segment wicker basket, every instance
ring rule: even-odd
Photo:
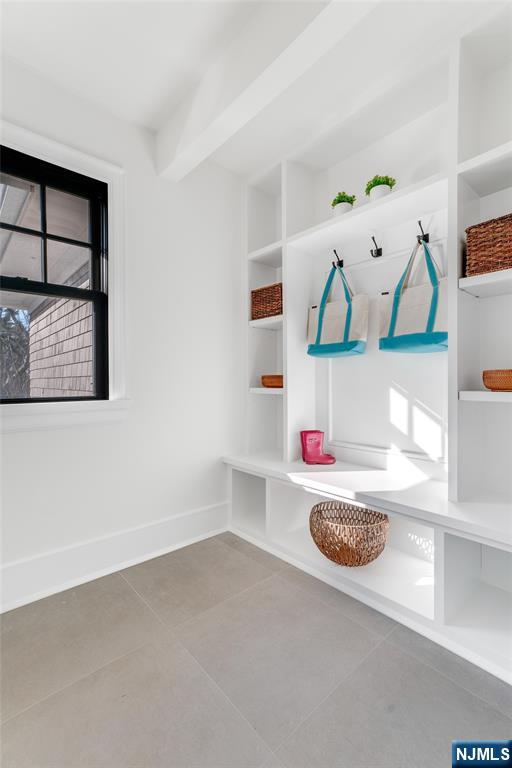
[[[471,226],[466,229],[467,240],[466,275],[469,276],[512,268],[512,213],[501,217]]]
[[[283,374],[261,375],[261,383],[263,387],[270,388],[283,388]]]
[[[255,320],[282,314],[282,283],[277,283],[272,285],[262,287],[251,291],[251,319]]]
[[[352,567],[365,565],[376,559],[382,552],[386,543],[389,526],[389,519],[386,515],[377,511],[337,501],[326,501],[315,505],[312,509],[310,515],[310,530],[312,537],[320,551],[329,559],[337,564]]]
[[[483,371],[483,383],[486,388],[492,391],[503,391],[507,392],[512,391],[512,369],[498,369],[494,370],[487,370]]]

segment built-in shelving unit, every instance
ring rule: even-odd
[[[251,321],[250,300],[250,290],[283,281],[283,253],[284,247],[283,234],[281,165],[250,181],[247,188],[247,239],[246,266],[248,342],[247,347],[247,448],[249,452],[265,451],[279,454],[283,451],[284,431],[284,390],[261,387],[261,376],[265,374],[284,374],[283,314]]]
[[[449,502],[445,482],[406,479],[402,472],[370,469],[341,462],[331,467],[306,467],[300,462],[287,463],[272,455],[256,457],[226,457],[235,491],[231,527],[234,532],[377,609],[419,631],[506,680],[512,682],[512,656],[510,645],[512,626],[512,511],[510,503],[494,501]],[[338,498],[384,511],[391,518],[388,543],[380,558],[363,568],[343,568],[327,560],[316,547],[309,533],[309,514],[313,504],[326,499]]]
[[[451,356],[453,379],[450,474],[453,497],[463,500],[498,497],[512,500],[512,486],[509,469],[512,446],[512,417],[509,394],[483,391],[482,370],[512,367],[512,269],[465,277],[464,243],[466,227],[512,212],[512,119],[508,105],[512,68],[512,12],[509,7],[462,39],[458,48],[459,86],[454,102],[457,109],[457,146],[456,203],[452,216],[456,228],[451,259],[457,271],[458,289],[451,296],[456,344]]]
[[[338,126],[247,184],[245,284],[248,303],[251,289],[283,281],[283,315],[251,322],[247,303],[247,437],[245,454],[228,458],[232,492],[231,527],[236,533],[426,635],[512,683],[512,394],[483,390],[482,370],[512,367],[512,269],[465,277],[465,228],[512,211],[512,117],[509,106],[512,71],[512,9],[506,6],[457,41],[448,59],[433,63],[349,116]],[[419,232],[418,219],[429,236],[431,250],[448,279],[449,353],[430,355],[396,355],[379,352],[378,297],[395,287]],[[333,360],[316,360],[306,355],[308,308],[318,305],[335,247],[355,292],[370,296],[370,319],[366,354]],[[315,501],[334,497],[372,506],[390,515],[390,539],[382,556],[365,568],[339,568],[320,554],[309,535],[308,516]],[[333,467],[306,467],[300,461],[299,430],[316,427],[325,431],[327,447],[339,460]],[[397,187],[386,197],[370,202],[364,195],[365,182],[377,172],[397,177]],[[341,189],[358,197],[352,212],[332,214],[329,202]],[[284,373],[285,389],[268,391],[261,387],[262,373]],[[371,258],[372,236],[383,250],[381,258]]]

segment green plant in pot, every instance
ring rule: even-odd
[[[395,185],[396,181],[393,177],[377,175],[367,182],[365,193],[372,200],[380,198],[390,193],[392,189]]]
[[[354,203],[356,199],[356,195],[350,195],[345,192],[339,192],[332,201],[331,206],[333,213],[337,214],[346,212],[352,209]]]

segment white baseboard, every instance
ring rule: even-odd
[[[5,564],[1,567],[2,595],[0,612],[4,612],[64,590],[131,566],[225,531],[228,523],[229,503],[225,501],[219,503],[152,522],[146,525],[131,528],[108,535]]]

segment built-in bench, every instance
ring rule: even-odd
[[[224,459],[229,468],[231,495],[231,531],[423,634],[508,682],[512,682],[512,508],[505,503],[449,502],[446,483],[422,478],[419,472],[393,472],[338,462],[333,467],[310,467],[300,462],[287,463],[267,457],[237,456]],[[308,521],[310,509],[316,502],[326,498],[337,498],[362,504],[387,513],[391,522],[388,543],[382,555],[368,566],[357,568],[339,567],[320,554],[310,535]]]

